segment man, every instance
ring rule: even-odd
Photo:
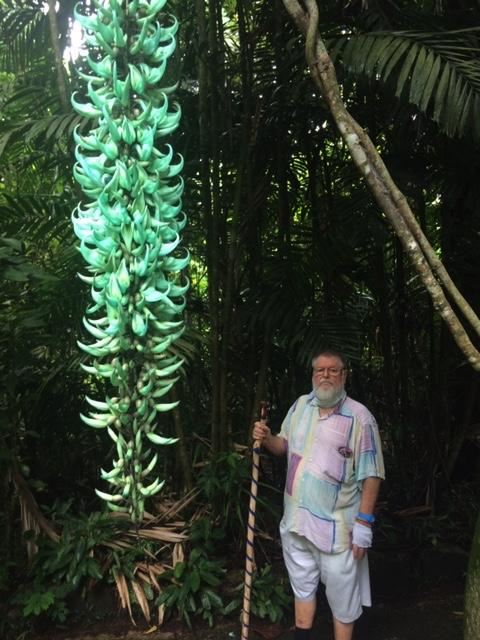
[[[295,640],[309,640],[316,607],[316,592],[320,579],[325,586],[327,600],[332,611],[335,640],[351,640],[355,620],[362,614],[362,606],[371,606],[367,551],[372,543],[372,525],[375,519],[373,513],[384,471],[380,439],[375,419],[366,407],[346,396],[347,363],[342,354],[333,350],[323,350],[312,359],[312,392],[297,399],[284,420],[279,435],[273,435],[269,427],[259,422],[254,424],[253,438],[260,441],[272,454],[289,456],[284,501],[284,512],[280,527],[284,558],[295,597]]]

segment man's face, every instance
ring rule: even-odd
[[[321,400],[327,402],[332,399],[332,406],[337,403],[344,389],[347,373],[341,360],[335,356],[321,355],[313,362],[312,381],[312,385],[317,397]]]

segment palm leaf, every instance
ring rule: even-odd
[[[6,45],[0,51],[0,64],[4,70],[11,71],[15,73],[30,66],[35,61],[44,56],[49,43],[49,32],[48,17],[44,12],[42,2],[24,2],[12,0],[7,0],[0,4],[0,41]]]
[[[480,91],[480,67],[479,48],[480,28],[453,31],[423,32],[412,31],[378,32],[345,35],[337,39],[332,49],[332,57],[341,63],[352,75],[365,75],[384,84],[393,84],[396,97],[409,101],[439,124],[440,128],[450,136],[460,136],[472,132],[478,137],[478,130],[476,106]]]

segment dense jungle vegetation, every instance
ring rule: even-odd
[[[184,114],[171,144],[184,155],[186,229],[183,242],[192,253],[186,332],[175,346],[187,362],[173,395],[181,405],[166,416],[162,431],[181,440],[163,453],[158,472],[167,481],[164,490],[147,505],[150,515],[139,529],[107,514],[93,491],[111,455],[109,439],[79,421],[86,392],[102,391],[101,384],[81,370],[78,346],[89,290],[76,276],[84,267],[73,233],[70,214],[82,196],[72,176],[75,125],[86,131],[90,124],[71,109],[69,96],[80,85],[70,58],[62,54],[70,43],[74,1],[32,0],[0,0],[0,268],[1,274],[0,361],[0,636],[16,638],[55,623],[68,624],[90,592],[115,591],[132,616],[153,622],[177,615],[189,625],[197,617],[207,622],[240,611],[244,537],[250,478],[249,437],[261,398],[270,402],[270,423],[277,428],[293,400],[310,388],[309,358],[316,348],[326,345],[343,350],[351,362],[348,392],[373,410],[383,435],[388,477],[382,491],[375,542],[380,549],[455,548],[470,552],[480,501],[479,376],[459,350],[402,249],[401,244],[357,172],[307,69],[302,39],[280,0],[183,0],[169,3],[181,24],[177,53],[169,70]],[[346,106],[371,137],[438,256],[475,312],[480,312],[480,56],[480,3],[476,0],[326,0],[320,3],[320,30],[333,57]],[[279,558],[276,530],[281,507],[283,465],[264,457],[258,521],[259,537],[253,613],[276,622],[287,609],[288,589],[271,568]]]

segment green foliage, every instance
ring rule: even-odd
[[[187,562],[178,562],[173,569],[168,571],[161,575],[161,581],[170,581],[168,585],[157,600],[158,605],[165,605],[167,615],[171,615],[175,611],[180,618],[185,621],[190,629],[192,625],[192,617],[198,616],[208,622],[209,626],[213,625],[215,616],[223,614],[225,610],[224,602],[219,592],[225,572],[219,560],[209,560],[201,549],[195,548],[190,552]]]
[[[59,519],[58,515],[56,520],[61,523],[62,533],[58,544],[47,538],[42,538],[39,542],[39,549],[34,559],[33,570],[41,582],[50,580],[55,583],[64,583],[74,588],[78,587],[81,582],[87,579],[101,580],[103,576],[98,559],[93,555],[101,544],[113,541],[117,534],[119,523],[109,517],[107,513],[94,512],[90,514],[71,515],[68,511],[64,510]]]
[[[480,103],[480,66],[475,48],[480,30],[471,29],[461,32],[456,31],[450,32],[442,29],[436,33],[412,32],[380,32],[352,34],[339,39],[332,53],[341,60],[351,74],[364,74],[385,84],[392,84],[396,96],[404,98],[432,117],[446,133],[452,136],[464,134],[473,130],[476,136],[480,138],[480,127],[476,116]],[[470,40],[471,49],[467,44]]]
[[[212,512],[212,519],[225,534],[229,540],[238,540],[239,535],[243,535],[245,524],[245,507],[247,502],[249,489],[251,463],[249,458],[242,456],[235,452],[225,452],[217,455],[207,462],[199,474],[197,483]]]
[[[22,612],[24,617],[44,615],[55,621],[64,621],[69,613],[67,599],[70,594],[91,582],[99,582],[106,577],[105,569],[101,561],[102,551],[101,547],[115,539],[122,524],[105,513],[94,512],[90,514],[71,515],[71,504],[66,503],[61,505],[56,505],[53,514],[54,521],[62,527],[62,533],[58,543],[44,536],[36,538],[38,549],[29,571],[30,581],[16,596],[16,601],[22,605]]]
[[[272,565],[265,566],[254,576],[252,586],[251,609],[252,613],[262,619],[268,618],[272,623],[276,623],[282,620],[288,611],[290,613],[292,606],[292,597],[288,582],[285,577],[279,578],[272,570]]]
[[[265,565],[260,571],[256,571],[253,576],[250,604],[250,609],[251,613],[261,619],[267,619],[273,623],[278,623],[292,610],[293,598],[288,580],[285,575],[280,576],[275,573],[271,565]],[[230,611],[242,606],[244,585],[242,583],[235,588],[239,595],[230,603]]]
[[[191,524],[189,532],[189,540],[192,548],[201,549],[208,558],[218,553],[219,545],[225,542],[226,534],[224,527],[217,524],[209,517],[202,517]]]
[[[64,623],[68,616],[68,608],[66,604],[65,599],[69,592],[69,590],[66,586],[58,585],[44,592],[44,586],[38,585],[35,589],[19,595],[16,601],[23,605],[22,614],[24,618],[36,617],[45,614],[51,621]]]
[[[40,593],[36,592],[30,594],[24,599],[25,603],[23,610],[23,614],[26,618],[29,615],[37,615],[49,609],[55,600],[55,596],[52,590]]]

